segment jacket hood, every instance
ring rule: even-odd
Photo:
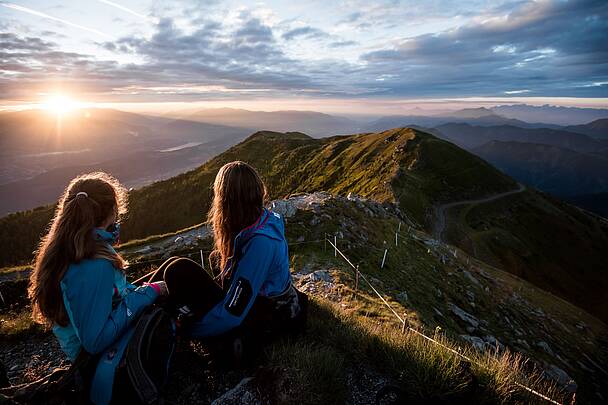
[[[242,230],[235,239],[235,244],[240,244],[242,240],[246,240],[255,235],[262,235],[272,239],[278,240],[280,241],[285,240],[284,231],[284,225],[283,218],[279,214],[266,209],[264,209],[258,221],[249,227]]]

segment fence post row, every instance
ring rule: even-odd
[[[379,292],[363,274],[360,275],[367,283],[372,290],[395,316],[401,324],[402,332],[410,331],[431,342],[451,352],[469,362],[476,364],[481,367],[487,369],[487,367],[480,363],[475,362],[474,360],[467,356],[440,342],[435,339],[425,335],[425,334],[414,329],[408,325],[407,314],[403,314],[403,319],[390,305]],[[514,380],[513,384],[546,401],[556,405],[563,405],[549,397],[526,386]],[[359,270],[359,266],[354,266],[350,260],[334,245],[335,252],[339,252],[341,256],[356,272],[356,283],[358,283]],[[383,267],[388,249],[385,250],[382,266]]]

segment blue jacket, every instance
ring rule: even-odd
[[[238,253],[238,263],[232,274],[230,286],[224,299],[213,308],[201,319],[194,324],[191,332],[193,337],[204,337],[220,335],[240,325],[248,313],[258,295],[272,297],[283,293],[291,283],[291,275],[289,269],[289,260],[287,243],[284,234],[284,223],[280,215],[265,209],[256,223],[240,232],[235,238],[233,251]]]
[[[144,309],[155,301],[158,293],[150,286],[136,287],[128,283],[124,273],[118,269],[107,259],[93,258],[74,263],[69,266],[61,282],[63,300],[70,323],[65,328],[55,324],[53,331],[59,341],[61,347],[71,361],[75,360],[80,350],[83,349],[92,354],[101,354],[91,388],[90,400],[96,404],[106,404],[110,402],[115,369],[120,361],[133,331],[133,322]],[[94,230],[97,238],[110,244],[113,234],[98,228]]]

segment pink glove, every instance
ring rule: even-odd
[[[158,282],[148,283],[143,284],[151,287],[156,291],[159,296],[167,296],[168,294],[168,290],[165,282],[163,281],[156,281]]]

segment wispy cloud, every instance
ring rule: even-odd
[[[122,5],[116,3],[108,0],[97,0],[100,2],[116,8],[130,14],[140,18],[147,21],[155,24],[159,22],[158,18],[154,17],[152,17],[142,14]]]
[[[34,15],[43,18],[51,20],[76,28],[98,35],[103,37],[107,39],[114,39],[112,36],[98,30],[91,28],[75,23],[68,21],[64,19],[52,16],[48,14],[25,7],[16,4],[10,3],[0,2],[0,6]]]

